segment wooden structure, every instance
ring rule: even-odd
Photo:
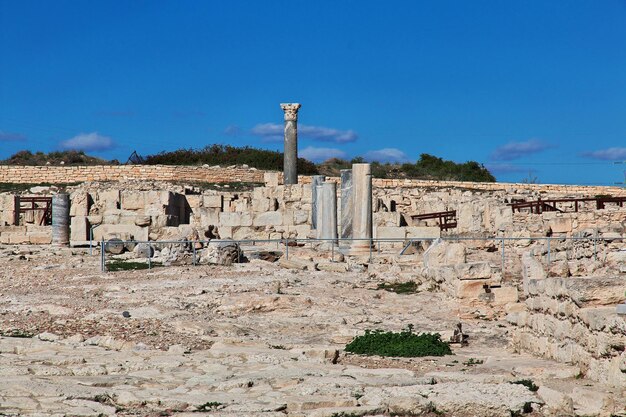
[[[626,197],[621,197],[599,196],[600,197],[580,198],[572,198],[540,200],[525,202],[518,202],[510,203],[513,212],[522,212],[523,209],[529,209],[530,213],[539,214],[546,211],[551,211],[564,212],[568,210],[562,206],[567,203],[571,207],[573,202],[573,211],[578,213],[580,206],[584,203],[595,202],[596,209],[604,209],[607,204],[616,204],[622,207],[626,201]],[[561,204],[561,208],[556,206]]]
[[[14,198],[14,225],[19,225],[20,221],[20,214],[31,211],[35,212],[38,211],[43,211],[39,225],[52,225],[52,197],[25,197],[16,195]]]
[[[440,230],[444,231],[448,229],[457,227],[456,210],[452,210],[450,211],[438,212],[422,214],[414,214],[410,215],[411,219],[415,222],[415,221],[432,219],[437,219]]]

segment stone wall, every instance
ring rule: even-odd
[[[50,244],[52,236],[51,232],[51,227],[31,225],[24,226],[0,226],[0,244]]]
[[[42,183],[61,184],[94,181],[150,180],[159,181],[180,181],[218,183],[239,182],[263,182],[263,172],[252,168],[208,166],[181,166],[159,165],[120,165],[112,166],[108,165],[88,166],[14,166],[0,165],[0,183],[19,183],[38,184]]]
[[[626,281],[623,275],[603,277],[558,278],[530,279],[527,283],[526,310],[509,314],[508,320],[517,326],[513,334],[513,344],[516,349],[530,352],[536,355],[579,366],[583,375],[587,378],[620,386],[626,387],[626,315],[617,314],[616,305],[625,299]]]

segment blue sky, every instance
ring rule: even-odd
[[[283,117],[280,102],[299,102],[299,155],[318,161],[334,156],[349,158],[357,156],[386,161],[415,161],[422,152],[459,162],[474,160],[487,165],[500,181],[517,181],[532,177],[543,183],[612,184],[625,181],[626,159],[626,0],[587,1],[356,1],[57,1],[0,0],[0,160],[21,149],[48,151],[79,147],[93,155],[125,161],[133,150],[143,155],[181,148],[200,148],[213,143],[244,145],[282,150],[281,136]]]

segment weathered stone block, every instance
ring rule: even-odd
[[[388,227],[380,226],[375,228],[375,233],[376,231],[375,237],[381,239],[404,239],[406,236],[406,228],[402,227]]]
[[[283,224],[283,214],[279,211],[269,211],[265,213],[254,214],[254,219],[252,223],[253,226],[279,226]]]
[[[29,243],[29,238],[26,233],[19,233],[21,234],[14,233],[10,233],[9,236],[8,243],[13,244],[24,244]]]
[[[50,244],[52,240],[51,232],[47,233],[43,232],[34,232],[28,234],[28,238],[30,243],[33,244]]]
[[[494,298],[492,303],[495,305],[504,305],[512,303],[516,303],[519,301],[519,297],[517,288],[513,287],[496,287],[489,290],[494,294]]]
[[[489,285],[490,281],[486,279],[481,280],[459,280],[454,287],[455,297],[462,299],[473,298],[477,298],[481,294],[485,294],[485,289],[484,287]]]
[[[89,240],[89,223],[86,216],[75,216],[71,217],[70,224],[70,241],[83,242]]]
[[[549,226],[553,233],[571,233],[572,229],[572,218],[554,218],[549,222]]]
[[[407,233],[407,238],[414,238],[435,239],[441,237],[441,232],[439,227],[427,227],[409,226],[405,228]]]
[[[82,191],[77,192],[71,196],[70,212],[70,216],[87,216],[89,209],[89,193]]]
[[[125,210],[143,210],[145,207],[145,202],[144,193],[139,191],[121,191],[121,208]]]
[[[114,209],[120,209],[120,190],[112,189],[110,190],[102,190],[98,192],[98,199],[105,209],[113,208]]]
[[[489,263],[485,262],[472,262],[470,263],[457,264],[455,268],[458,275],[459,279],[463,280],[486,279],[491,279],[492,271]]]
[[[249,213],[227,212],[221,212],[219,215],[219,226],[228,226],[232,227],[243,226],[252,226],[253,222],[252,219],[252,215]]]

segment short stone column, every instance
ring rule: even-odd
[[[321,193],[321,216],[318,215],[318,219],[320,219],[322,223],[318,223],[318,229],[321,229],[321,239],[331,239],[331,241],[324,241],[324,246],[336,245],[337,241],[337,205],[336,182],[325,182],[320,185]]]
[[[298,111],[301,106],[299,103],[281,103],[280,105],[284,113],[284,179],[283,181],[285,185],[294,184],[298,184],[297,163],[297,119]]]
[[[312,202],[311,206],[312,218],[312,225],[311,230],[317,230],[317,213],[319,208],[320,200],[317,189],[317,186],[322,184],[325,180],[325,175],[315,175],[311,177],[311,184]]]
[[[69,245],[70,225],[70,201],[69,194],[57,194],[52,197],[52,244],[58,246],[65,246]]]
[[[342,239],[348,239],[352,237],[352,224],[354,213],[352,181],[352,169],[344,169],[340,171],[341,185],[341,199],[340,222],[340,232],[339,237]],[[339,242],[341,246],[350,246],[351,242],[343,240]]]
[[[350,251],[354,253],[369,251],[371,246],[372,230],[372,184],[371,165],[366,163],[352,165],[352,192],[354,204],[352,224],[352,237],[359,240],[354,241]]]

